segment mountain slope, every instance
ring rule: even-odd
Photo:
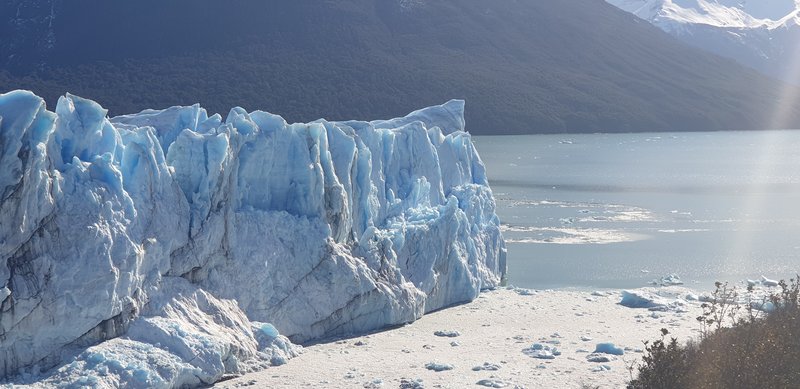
[[[800,45],[800,0],[765,0],[746,2],[738,0],[708,0],[686,1],[664,0],[606,0],[610,3],[647,21],[688,44],[732,59],[770,75],[796,84],[800,83],[796,69],[800,60],[798,49]]]
[[[104,101],[113,114],[127,113],[146,108],[199,102],[215,113],[235,104],[250,109],[262,106],[296,121],[314,120],[319,114],[331,119],[396,116],[421,105],[433,105],[452,98],[467,99],[467,120],[473,133],[504,133],[756,129],[771,127],[800,127],[800,111],[790,108],[780,123],[772,119],[785,86],[729,61],[685,46],[657,29],[601,1],[526,1],[452,0],[432,2],[400,0],[276,1],[122,1],[76,0],[65,4],[52,0],[59,14],[53,19],[54,47],[29,56],[17,47],[16,62],[0,74],[0,89],[28,88],[45,97],[50,105],[66,91]],[[53,7],[40,6],[42,13],[50,12]]]

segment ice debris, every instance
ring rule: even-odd
[[[133,321],[125,335],[88,348],[68,363],[58,368],[38,382],[45,386],[79,386],[145,388],[195,387],[214,383],[227,373],[243,373],[283,364],[289,359],[298,355],[301,350],[271,328],[269,324],[249,322],[243,312],[232,302],[217,299],[180,278],[164,280],[161,290],[151,295],[152,300],[141,317]]]
[[[624,350],[621,348],[616,346],[612,343],[600,343],[596,345],[594,353],[601,353],[615,355],[624,355]]]
[[[671,274],[656,280],[651,281],[651,285],[664,286],[676,286],[683,285],[684,283],[677,274]]]
[[[768,278],[764,276],[762,276],[760,280],[760,283],[765,286],[770,287],[776,287],[779,285],[779,281],[773,280]]]
[[[400,381],[400,389],[423,389],[425,388],[424,381],[421,379],[414,379],[416,380],[402,378]]]
[[[381,388],[384,386],[384,382],[381,378],[376,378],[371,381],[364,383],[363,388],[368,389],[376,389]],[[323,382],[323,384],[327,384],[327,382]]]
[[[477,385],[492,388],[505,388],[509,386],[509,384],[504,381],[497,379],[484,379],[480,380],[476,383]]]
[[[680,299],[663,297],[653,292],[642,290],[626,290],[621,292],[622,298],[619,304],[629,308],[636,308],[647,309],[651,311],[660,311],[683,312],[687,312],[687,301]]]
[[[454,366],[450,364],[433,362],[432,362],[425,364],[425,368],[436,372],[440,372],[444,371],[453,370]]]
[[[501,369],[500,365],[487,362],[486,362],[482,365],[476,366],[471,369],[474,371],[496,371]]]
[[[440,337],[448,337],[452,338],[461,336],[460,332],[452,330],[440,330],[434,332],[434,335]]]
[[[530,348],[523,349],[523,353],[533,358],[540,359],[555,359],[555,357],[560,356],[561,352],[555,347],[548,345],[540,343],[534,343]]]
[[[613,359],[606,354],[592,353],[588,355],[587,354],[586,358],[588,362],[599,363],[604,363],[609,362]]]
[[[513,291],[522,296],[534,296],[538,294],[535,290],[523,288],[514,288]]]
[[[598,365],[593,367],[589,369],[593,372],[598,372],[611,371],[612,369],[612,367],[608,365]]]

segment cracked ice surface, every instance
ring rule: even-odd
[[[415,320],[426,312],[474,299],[481,289],[498,286],[505,270],[505,250],[483,164],[464,128],[463,101],[453,101],[389,121],[287,123],[279,116],[233,108],[225,120],[195,105],[110,118],[96,102],[69,95],[60,99],[54,113],[47,110],[42,99],[27,91],[0,94],[0,338],[0,377],[31,374],[62,364],[51,378],[65,380],[102,363],[96,354],[132,357],[153,347],[158,369],[106,369],[113,379],[99,381],[101,385],[182,386],[212,382],[227,374],[252,370],[251,360],[280,360],[293,356],[284,343],[268,352],[248,322],[270,323],[283,335],[300,342],[331,336],[362,332]]]

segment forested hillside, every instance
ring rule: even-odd
[[[11,0],[2,6],[0,30],[7,39],[1,47],[0,58],[7,58],[0,73],[0,90],[28,88],[45,97],[52,108],[58,96],[69,92],[103,102],[112,115],[198,102],[213,112],[225,113],[232,106],[271,111],[300,122],[318,118],[391,117],[453,98],[466,99],[468,129],[474,133],[514,133],[754,129],[773,127],[800,127],[800,106],[789,109],[782,123],[772,120],[785,85],[729,61],[688,47],[641,20],[599,0],[444,0],[435,2],[404,0],[234,0],[125,1],[121,0],[45,0],[33,1]],[[39,29],[39,36],[24,32]]]

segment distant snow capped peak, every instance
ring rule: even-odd
[[[798,3],[798,9],[787,15],[785,17],[778,21],[777,25],[773,28],[784,27],[796,27],[800,26],[800,3]]]
[[[770,75],[797,84],[796,68],[793,59],[800,45],[800,0],[606,0],[606,2],[649,22],[662,30],[691,45],[732,59]]]
[[[800,1],[796,0],[606,0],[611,4],[661,27],[665,24],[701,24],[715,27],[728,28],[775,28],[797,18],[797,12],[800,7]]]

